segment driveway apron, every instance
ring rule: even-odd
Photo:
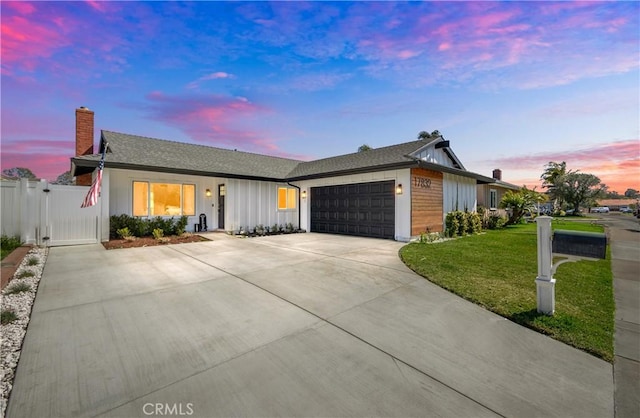
[[[320,234],[298,234],[239,240],[216,234],[211,242],[108,251],[97,245],[52,248],[43,274],[8,407],[7,417],[87,416],[142,417],[151,415],[198,416],[504,416],[613,417],[613,367],[608,363],[508,321],[435,286],[407,269],[396,254],[403,244],[391,241]]]

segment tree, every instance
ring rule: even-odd
[[[69,185],[73,185],[74,183],[74,178],[70,175],[70,171],[66,171],[58,176],[55,181],[52,182],[52,184]]]
[[[440,132],[438,130],[434,130],[434,131],[430,133],[426,131],[420,131],[418,134],[417,138],[422,140],[427,139],[434,139],[442,136]]]
[[[637,197],[639,193],[638,190],[630,188],[629,188],[625,191],[624,195],[625,197],[630,198],[635,198]]]
[[[528,211],[529,212],[533,213],[535,209],[535,205],[544,199],[544,197],[541,193],[523,186],[519,191],[510,191],[506,192],[500,202],[500,207],[509,211],[509,218],[506,224],[516,224],[520,222]]]
[[[363,152],[368,151],[372,149],[372,147],[367,144],[363,144],[358,148],[358,152]]]
[[[25,178],[31,180],[36,180],[38,179],[34,173],[28,168],[20,167],[14,167],[9,169],[5,169],[1,172],[6,176],[12,179],[16,179]]]
[[[566,162],[559,163],[555,162],[550,162],[545,166],[545,170],[540,177],[543,182],[542,187],[547,189],[547,194],[549,195],[549,199],[553,202],[553,211],[556,212],[560,209],[563,203],[563,197],[559,191],[560,179],[567,174]]]
[[[606,192],[607,186],[601,183],[600,179],[596,176],[592,174],[575,172],[570,172],[559,178],[558,191],[562,196],[565,202],[571,206],[577,214],[580,206],[592,206],[596,201],[600,197]]]

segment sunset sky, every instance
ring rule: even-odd
[[[567,167],[596,175],[613,190],[640,189],[640,2],[634,2],[370,2],[27,2],[1,1],[1,168],[29,167],[38,177],[54,179],[69,168],[74,149],[75,109],[83,105],[95,111],[96,142],[100,129],[308,160],[355,152],[361,144],[379,147],[414,140],[419,132],[439,129],[468,170],[490,176],[493,168],[502,168],[504,180],[516,184],[539,185],[539,177],[548,161],[567,161]]]

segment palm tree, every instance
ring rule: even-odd
[[[551,161],[545,166],[545,170],[540,177],[542,181],[542,187],[547,189],[548,196],[553,202],[553,209],[556,213],[560,208],[564,200],[561,191],[561,185],[563,180],[566,175],[572,172],[572,171],[567,172],[566,163],[565,161],[559,163]]]

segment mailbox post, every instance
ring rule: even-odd
[[[540,216],[536,218],[537,228],[537,250],[538,272],[536,279],[537,301],[537,312],[548,315],[553,315],[555,310],[555,280],[552,275],[552,245],[551,222],[553,218],[548,216]]]

